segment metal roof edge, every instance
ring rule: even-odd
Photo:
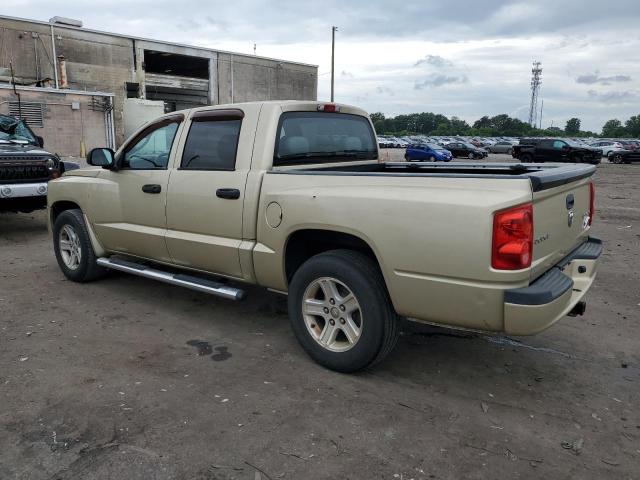
[[[184,44],[148,38],[90,29],[85,27],[76,27],[68,25],[56,24],[44,21],[4,15],[0,15],[0,20],[3,19],[37,24],[41,25],[52,26],[57,29],[63,29],[79,31],[134,40],[151,42],[168,45],[202,50],[212,52],[232,55],[271,61],[284,62],[294,65],[318,68],[318,65],[299,62],[275,58],[228,51],[193,45]]]
[[[31,91],[51,93],[66,94],[84,95],[93,96],[102,96],[113,97],[116,95],[112,93],[103,92],[99,91],[89,91],[66,89],[60,89],[45,87],[37,87],[16,85],[14,89],[21,91]],[[0,83],[0,89],[7,90],[13,90],[14,86],[11,84],[6,84]]]

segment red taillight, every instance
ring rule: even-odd
[[[319,112],[320,111],[333,113],[334,112],[339,112],[339,108],[334,104],[319,104],[317,108]]]
[[[593,182],[589,183],[590,189],[590,200],[589,215],[589,219],[588,224],[590,225],[592,224],[595,212],[595,188]]]
[[[530,267],[532,260],[533,232],[533,209],[532,204],[527,204],[494,213],[492,249],[492,268],[503,270],[517,270]]]

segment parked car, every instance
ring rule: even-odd
[[[624,163],[628,164],[634,162],[640,161],[640,149],[632,150],[623,149],[610,152],[608,156],[608,160],[613,163],[620,164]]]
[[[454,158],[459,157],[465,157],[471,159],[480,159],[484,158],[488,156],[488,152],[473,145],[469,143],[461,142],[453,142],[446,145],[445,144],[445,148],[451,152]]]
[[[49,181],[58,177],[67,170],[78,168],[78,164],[71,162],[64,162],[56,155],[50,153],[43,149],[43,139],[35,134],[25,121],[6,115],[0,115],[0,212],[22,212],[26,213],[46,207],[47,190]]]
[[[407,147],[404,158],[408,161],[412,162],[419,161],[429,161],[433,162],[440,161],[448,162],[452,160],[452,153],[439,145],[426,143],[424,144],[414,144]]]
[[[519,145],[514,145],[512,156],[523,162],[558,162],[587,163],[596,164],[600,163],[602,155],[600,149],[589,147],[583,147],[568,139],[548,138],[533,138],[529,139],[522,139]]]
[[[610,153],[621,150],[625,150],[624,146],[620,142],[614,141],[598,141],[590,144],[589,146],[601,150],[603,156],[609,157]]]
[[[400,317],[464,328],[519,335],[539,333],[569,313],[583,314],[584,296],[595,279],[602,243],[589,235],[595,206],[591,179],[596,167],[587,165],[537,166],[482,164],[380,163],[373,126],[366,111],[345,105],[299,102],[258,102],[204,107],[167,114],[139,129],[119,150],[93,149],[87,162],[98,167],[71,171],[49,184],[48,211],[56,260],[66,278],[81,283],[99,278],[109,268],[235,300],[245,297],[243,284],[256,284],[288,295],[289,318],[297,339],[313,359],[332,370],[349,372],[365,368],[385,358],[397,341]],[[79,298],[89,292],[77,288]],[[91,288],[101,296],[99,285]]]
[[[488,147],[489,152],[494,153],[505,153],[511,155],[513,152],[513,143],[505,141],[500,141]]]
[[[636,150],[640,148],[637,143],[637,142],[630,140],[618,140],[618,141],[623,147],[624,148],[628,150]]]
[[[377,141],[379,148],[393,148],[392,142],[387,138],[385,137],[377,136]]]

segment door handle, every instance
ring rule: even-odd
[[[161,185],[155,184],[147,184],[142,186],[142,191],[145,193],[153,194],[157,194],[161,192]]]
[[[238,189],[232,188],[221,188],[216,190],[216,196],[220,198],[227,199],[236,199],[240,198],[240,192]]]

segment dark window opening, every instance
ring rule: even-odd
[[[193,120],[185,145],[180,168],[188,170],[222,170],[233,171],[235,167],[237,148],[241,125],[241,119],[207,120],[195,121]]]
[[[204,79],[209,79],[209,59],[191,56],[149,50],[145,50],[144,55],[145,72],[150,73],[161,74]]]
[[[126,96],[126,98],[138,98],[139,96],[139,83],[133,82],[125,82]]]

